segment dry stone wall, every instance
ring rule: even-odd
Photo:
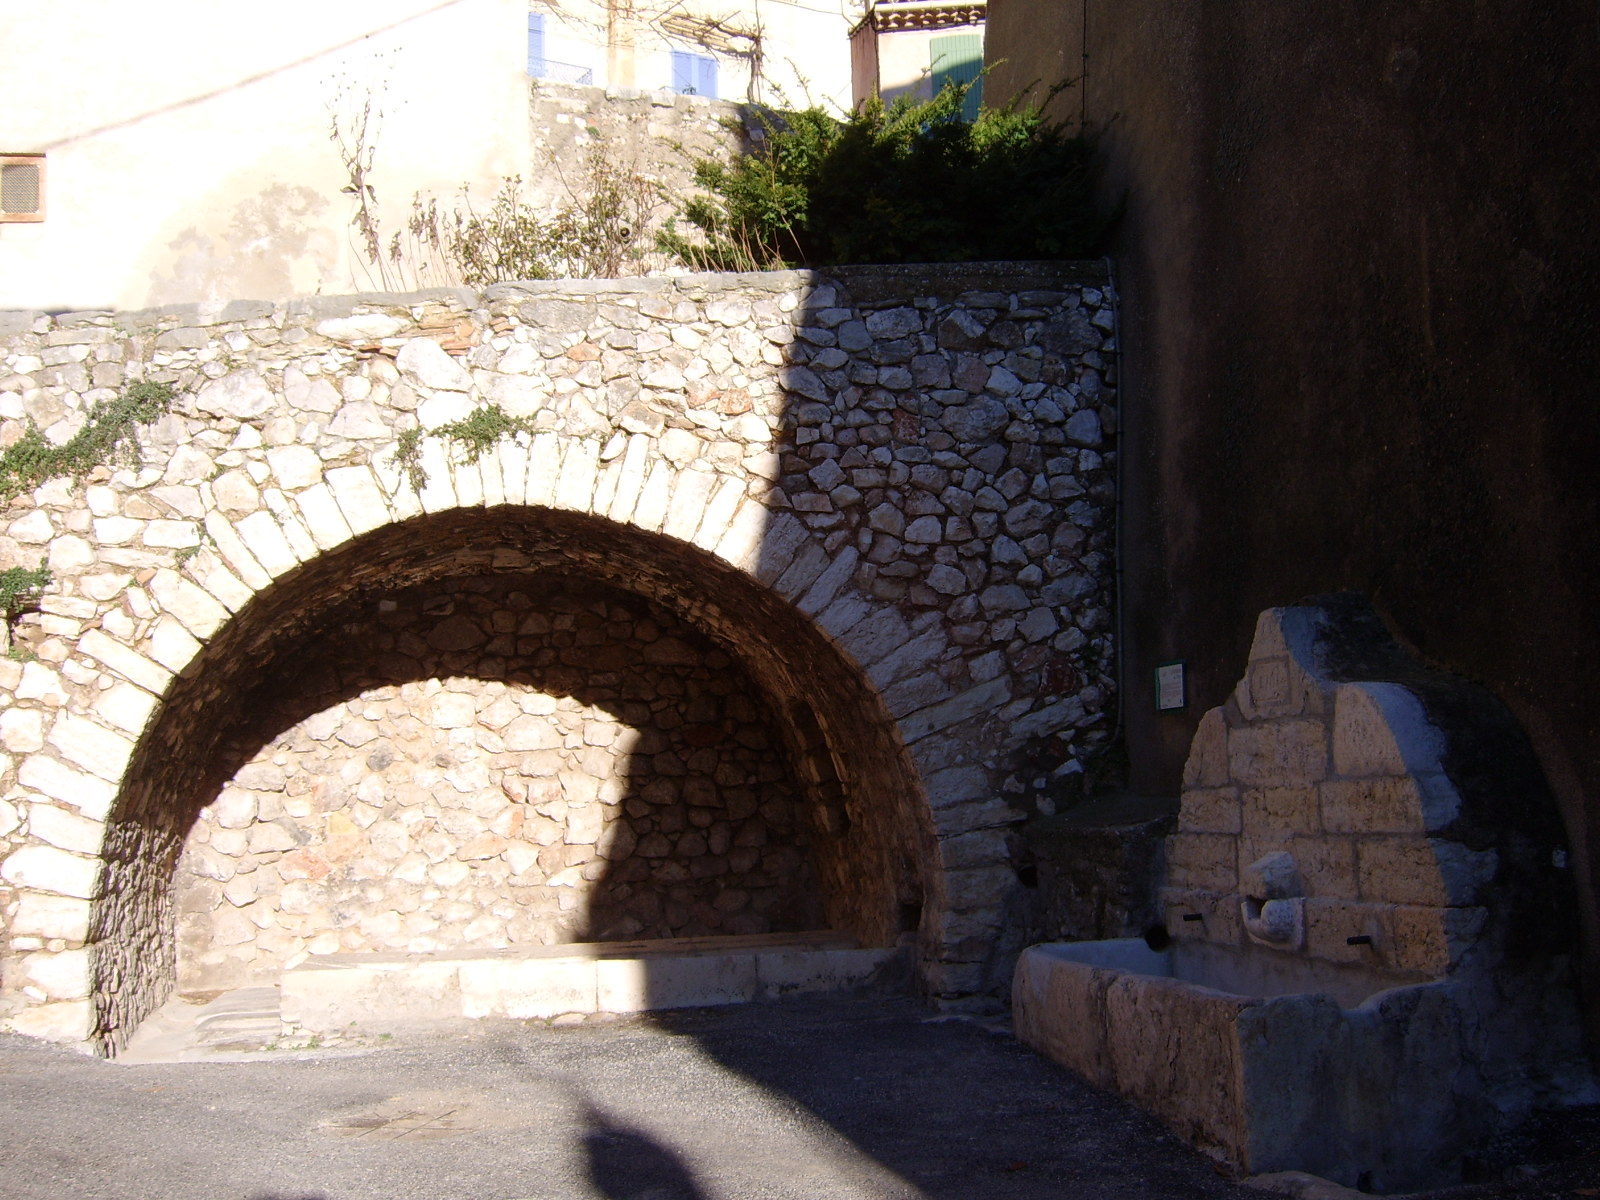
[[[915,928],[926,987],[943,996],[982,990],[1008,973],[997,949],[1015,874],[1009,832],[1033,803],[1109,736],[1115,383],[1112,298],[1098,269],[1042,264],[503,285],[485,291],[327,297],[129,313],[0,314],[0,441],[13,442],[31,420],[58,443],[82,426],[89,408],[134,379],[169,380],[179,391],[173,413],[142,431],[142,459],[47,483],[12,502],[0,525],[0,568],[48,562],[53,579],[35,609],[17,615],[0,680],[0,910],[8,950],[1,1003],[16,1029],[113,1045],[171,985],[174,969],[173,869],[197,814],[280,729],[245,747],[229,744],[255,677],[347,601],[473,575],[552,571],[636,593],[671,610],[744,666],[770,705],[806,799],[827,922],[877,945]],[[530,426],[471,459],[434,432],[489,403]],[[395,461],[407,432],[419,437],[421,487]]]
[[[762,123],[745,105],[694,95],[677,95],[667,90],[641,91],[530,80],[529,114],[533,157],[520,192],[538,211],[553,212],[593,193],[593,155],[600,155],[601,169],[641,179],[651,185],[649,231],[641,244],[653,245],[653,232],[677,211],[671,201],[692,186],[695,159],[725,159],[745,150],[766,131]],[[665,258],[652,265],[664,268],[671,265]]]

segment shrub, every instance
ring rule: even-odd
[[[884,263],[1087,257],[1097,252],[1105,227],[1092,213],[1088,175],[1092,139],[1046,120],[1038,107],[985,108],[972,123],[960,120],[961,103],[970,85],[949,85],[931,100],[869,101],[843,121],[817,108],[767,116],[765,145],[728,163],[707,159],[695,161],[695,181],[704,191],[681,208],[689,233],[672,224],[658,237],[658,247],[698,270],[731,270],[853,262]]]

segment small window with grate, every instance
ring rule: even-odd
[[[0,155],[0,222],[37,222],[44,220],[44,186],[45,160],[43,155]]]

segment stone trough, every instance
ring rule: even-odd
[[[1369,608],[1350,596],[1262,614],[1247,674],[1227,703],[1202,719],[1188,760],[1178,832],[1169,839],[1163,920],[1143,938],[1034,946],[1019,961],[1012,997],[1017,1034],[1034,1048],[1160,1116],[1189,1141],[1250,1173],[1302,1170],[1377,1192],[1432,1187],[1458,1181],[1472,1154],[1534,1107],[1595,1099],[1570,973],[1571,903],[1559,827],[1530,755],[1503,708],[1469,684],[1421,668],[1399,651]]]

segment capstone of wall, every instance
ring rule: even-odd
[[[552,571],[631,592],[671,610],[743,667],[768,703],[821,839],[813,847],[827,922],[877,946],[915,930],[925,987],[950,997],[996,985],[1010,970],[997,948],[1016,878],[1009,830],[1109,734],[1115,423],[1112,298],[1098,269],[1045,264],[500,285],[487,291],[327,297],[116,313],[0,315],[0,441],[14,441],[31,420],[59,443],[83,425],[88,409],[136,378],[171,381],[179,395],[171,414],[142,431],[141,460],[49,482],[14,500],[0,525],[0,567],[48,562],[53,579],[37,606],[12,622],[12,655],[0,660],[0,912],[7,949],[1,1002],[14,1029],[116,1046],[176,977],[174,868],[199,814],[288,725],[241,746],[252,687],[315,639],[342,604],[473,576]],[[531,426],[473,458],[435,433],[489,403]],[[420,436],[420,488],[395,460],[406,432]]]

